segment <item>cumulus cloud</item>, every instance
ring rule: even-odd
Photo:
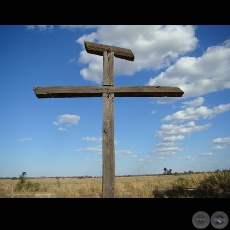
[[[157,130],[155,136],[158,137],[162,138],[162,142],[159,143],[155,146],[158,147],[149,153],[158,155],[169,156],[175,154],[179,151],[183,150],[183,148],[175,147],[174,144],[175,141],[182,140],[187,136],[188,136],[195,132],[199,132],[203,130],[208,129],[211,125],[210,123],[202,126],[196,126],[195,121],[191,121],[186,124],[179,125],[175,124],[165,124],[160,127],[160,130]]]
[[[223,150],[227,148],[227,146],[225,145],[218,145],[212,148],[214,150]]]
[[[162,120],[165,121],[182,122],[188,120],[199,120],[199,118],[208,119],[206,118],[210,119],[214,117],[218,114],[220,114],[230,110],[230,103],[228,104],[221,104],[210,109],[205,106],[202,106],[197,108],[191,107],[187,108],[184,110],[177,111],[177,112],[171,115],[168,115]]]
[[[202,105],[204,101],[204,98],[203,97],[199,97],[191,101],[185,102],[183,102],[181,103],[185,105],[184,106],[180,106],[183,108],[188,106],[191,107],[197,107]]]
[[[215,139],[210,143],[217,144],[219,145],[213,147],[212,149],[215,150],[222,150],[226,149],[230,147],[230,137],[226,137],[222,138],[217,138]],[[223,145],[220,145],[221,144]]]
[[[61,115],[56,118],[58,118],[58,122],[53,122],[54,125],[58,125],[63,123],[67,123],[68,125],[72,124],[73,125],[77,125],[80,119],[80,116],[76,115],[64,114],[65,115]]]
[[[212,143],[226,143],[230,144],[230,137],[226,137],[224,138],[217,138],[212,141]]]
[[[164,156],[169,156],[174,154],[179,151],[183,150],[183,148],[173,147],[163,147],[156,149],[150,152],[150,154],[154,154]]]
[[[124,60],[115,58],[115,68],[114,66],[115,75],[133,75],[135,72],[143,70],[154,70],[167,67],[179,57],[186,53],[194,50],[197,46],[198,40],[195,36],[195,27],[190,25],[186,26],[178,25],[123,25],[100,25],[102,26],[97,26],[96,31],[89,34],[86,34],[76,40],[76,42],[82,45],[83,50],[80,54],[79,62],[89,66],[83,69],[80,72],[84,79],[92,81],[98,84],[102,83],[103,58],[96,55],[88,54],[85,50],[84,45],[84,41],[96,42],[102,44],[116,46],[131,49],[134,54],[135,58],[134,62]]]
[[[176,63],[167,68],[165,72],[162,72],[157,76],[149,80],[148,85],[153,86],[159,85],[164,86],[176,86],[182,89],[184,92],[183,98],[190,97],[196,97],[201,96],[208,93],[217,91],[223,89],[230,89],[230,40],[226,40],[222,45],[218,45],[210,47],[205,51],[201,57],[190,57],[188,56],[182,57],[176,61]]]
[[[182,125],[172,124],[166,124],[162,125],[159,131],[156,131],[157,134],[155,135],[158,137],[175,137],[171,139],[171,141],[180,140],[184,139],[184,135],[188,135],[194,132],[199,132],[203,130],[208,129],[211,125],[210,123],[202,126],[196,126],[194,121],[192,121]],[[177,135],[179,136],[176,136]]]
[[[160,146],[167,147],[174,146],[174,142],[162,142],[160,143],[159,143],[155,146]]]
[[[173,142],[178,140],[182,140],[186,137],[182,135],[174,136],[176,135],[171,135],[173,136],[169,136],[163,137],[163,141],[168,141]]]

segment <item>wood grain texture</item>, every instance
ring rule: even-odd
[[[38,98],[61,98],[84,97],[102,97],[102,93],[114,93],[114,97],[181,97],[185,93],[181,89],[177,87],[161,86],[58,86],[56,87],[34,87],[33,90]]]
[[[123,48],[94,43],[85,41],[84,43],[86,51],[91,54],[103,56],[103,86],[67,86],[45,87],[33,87],[33,91],[38,98],[66,98],[89,97],[103,97],[103,117],[102,134],[103,138],[102,145],[102,157],[103,161],[102,168],[103,173],[102,176],[102,192],[103,198],[113,198],[115,191],[115,160],[114,137],[114,97],[181,97],[184,93],[180,88],[168,86],[114,86],[114,56],[120,58],[131,61],[134,61],[134,55],[130,49]]]
[[[103,171],[102,186],[103,198],[113,198],[115,194],[114,195],[115,189],[115,159],[114,138],[114,94],[112,93],[103,93],[103,120],[102,135],[103,139],[102,144],[102,153],[103,165],[102,167]]]
[[[110,46],[96,43],[85,41],[84,42],[85,48],[88,53],[98,55],[103,56],[104,51],[110,52],[114,52],[114,56],[118,58],[125,59],[125,60],[134,61],[134,55],[132,51],[130,49],[122,48],[114,46]]]

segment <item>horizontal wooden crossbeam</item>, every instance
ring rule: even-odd
[[[102,97],[102,93],[114,93],[114,97],[181,97],[185,93],[181,89],[177,87],[159,86],[59,86],[55,87],[33,87],[34,92],[38,98],[62,98],[85,97]]]
[[[134,55],[132,51],[130,49],[117,47],[115,46],[110,46],[96,43],[84,41],[85,48],[87,52],[87,53],[94,54],[98,55],[103,56],[104,51],[110,52],[114,52],[114,56],[118,58],[125,59],[125,60],[134,61]]]

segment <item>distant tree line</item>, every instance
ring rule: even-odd
[[[205,173],[205,171],[201,171],[195,172],[191,170],[182,172],[176,172],[172,173],[172,169],[163,168],[163,172],[164,170],[163,175],[174,175],[190,174],[194,174]],[[101,176],[97,176],[91,177],[93,176],[84,175],[86,176],[77,176],[63,177],[65,176],[57,177],[58,176],[52,177],[47,177],[43,176],[39,177],[27,177],[28,179],[45,178],[56,178],[54,179],[63,178],[76,178],[80,179],[87,178],[101,178]],[[141,174],[136,175],[116,175],[116,177],[130,177],[143,176],[147,176],[162,175],[162,174]],[[226,172],[230,172],[230,169],[224,169],[222,170],[218,169],[212,172],[215,172],[213,173]],[[20,177],[0,177],[0,179],[7,179],[16,180],[20,179]],[[19,176],[23,176],[21,178],[23,178],[25,172],[24,172]],[[208,171],[209,173],[212,171]]]

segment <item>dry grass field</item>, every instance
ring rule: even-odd
[[[27,178],[26,180],[30,186],[25,186],[20,189],[17,186],[19,179],[0,179],[0,197],[19,198],[81,198],[102,198],[102,178],[88,178],[82,177],[84,178]],[[187,187],[197,187],[200,180],[203,176],[202,174],[184,174],[180,175],[164,175],[142,176],[115,177],[115,198],[155,198],[153,191],[157,189],[162,190],[166,189],[170,189],[175,182],[176,181],[181,178],[185,179]]]

